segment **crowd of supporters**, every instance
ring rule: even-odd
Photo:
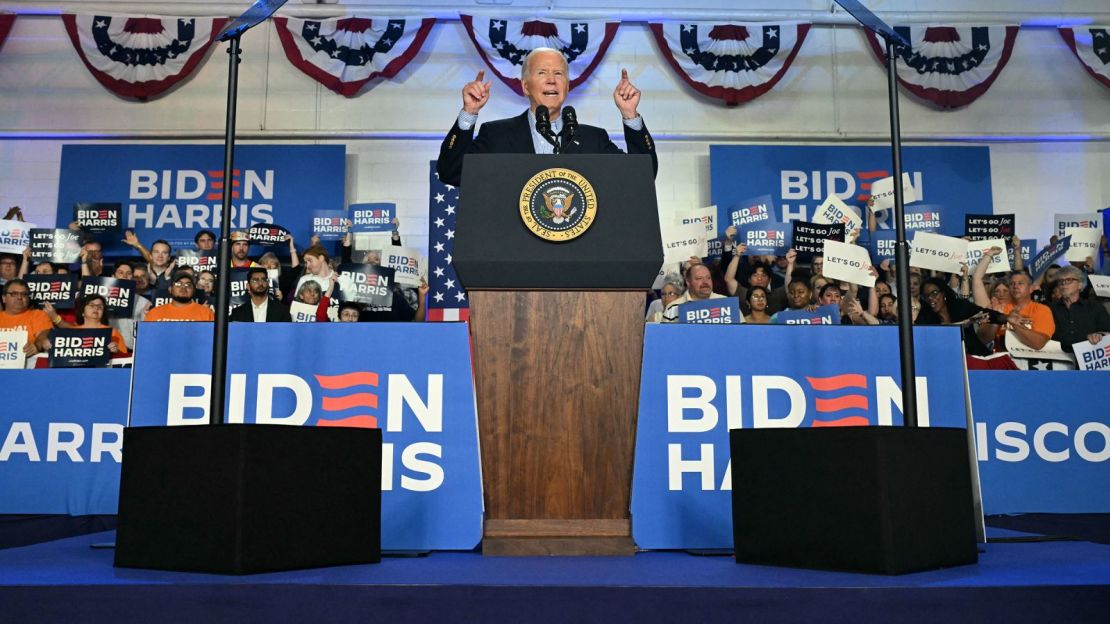
[[[195,236],[195,249],[175,252],[169,242],[159,239],[146,245],[128,230],[121,240],[134,254],[106,261],[101,241],[84,234],[78,261],[73,264],[32,263],[30,247],[22,255],[0,254],[0,284],[3,294],[0,310],[0,330],[22,330],[27,333],[24,350],[29,365],[46,365],[41,356],[50,350],[53,328],[112,328],[109,349],[114,359],[131,355],[141,321],[213,321],[220,272],[214,264],[196,264],[196,257],[214,254],[217,240],[214,232],[202,231]],[[305,304],[315,312],[298,320],[321,322],[401,322],[425,320],[425,303],[428,287],[422,278],[419,287],[405,287],[392,282],[392,301],[386,306],[369,306],[353,301],[342,301],[338,294],[343,278],[338,271],[339,264],[354,262],[380,264],[381,250],[356,250],[351,233],[337,244],[338,258],[314,236],[306,249],[298,250],[292,235],[288,239],[289,260],[285,263],[271,250],[252,260],[249,240],[244,232],[233,232],[231,239],[231,268],[247,268],[247,301],[230,311],[230,321],[259,322],[291,322],[290,305]],[[106,298],[95,294],[78,298],[73,309],[57,309],[49,303],[37,304],[25,276],[69,274],[82,278],[109,277],[134,282],[132,313],[125,318],[109,316]],[[391,244],[401,246],[398,224],[395,218]],[[69,228],[81,232],[76,223]]]
[[[1022,265],[1019,237],[1013,237],[1014,270],[1004,274],[987,274],[992,257],[1007,251],[996,247],[988,251],[970,275],[966,263],[960,273],[944,273],[910,267],[909,284],[912,320],[914,325],[956,325],[962,328],[967,354],[985,357],[1010,350],[1013,339],[1032,349],[1043,349],[1050,340],[1058,341],[1065,352],[1072,352],[1072,345],[1084,340],[1095,343],[1110,332],[1110,299],[1096,297],[1087,275],[1095,273],[1095,259],[1051,267],[1035,280]],[[721,258],[692,258],[664,277],[662,289],[651,295],[645,319],[649,322],[677,322],[679,306],[692,301],[736,297],[745,323],[776,323],[782,311],[809,310],[832,304],[838,306],[842,325],[893,325],[898,323],[896,272],[890,259],[869,268],[876,281],[872,288],[832,280],[823,274],[824,260],[819,254],[802,266],[797,262],[798,254],[792,249],[782,256],[747,255],[745,245],[734,243],[735,228],[728,228],[722,242]]]

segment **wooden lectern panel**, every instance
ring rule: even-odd
[[[644,293],[637,291],[471,291],[471,317],[479,424],[487,518],[497,527],[497,520],[627,520],[644,328]],[[612,522],[599,524],[602,534],[612,534]],[[573,533],[581,535],[584,524],[577,521]],[[550,533],[550,522],[540,533]]]

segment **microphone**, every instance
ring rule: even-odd
[[[574,108],[570,106],[567,106],[562,109],[561,115],[563,122],[563,130],[566,135],[566,142],[572,141],[578,128],[578,124],[576,112]]]
[[[535,127],[536,131],[548,141],[555,148],[555,152],[558,153],[559,147],[555,137],[552,133],[548,107],[542,105],[538,105],[535,111],[536,122]]]

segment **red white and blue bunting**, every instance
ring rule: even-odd
[[[349,97],[356,96],[368,82],[377,77],[392,78],[413,59],[422,46],[435,22],[435,18],[380,18],[370,19],[351,17],[322,20],[308,20],[279,17],[274,19],[279,37],[289,61],[303,72],[336,93]]]
[[[659,48],[677,73],[695,90],[707,96],[723,100],[729,106],[747,102],[769,91],[781,80],[793,62],[810,28],[808,23],[773,23],[718,24],[703,22],[666,22],[649,24]]]
[[[1110,87],[1110,26],[1093,26],[1076,28],[1060,28],[1059,32],[1069,47],[1091,75],[1105,86]]]
[[[6,13],[0,13],[0,49],[2,49],[4,43],[11,30],[16,17],[16,14]]]
[[[121,97],[145,100],[162,94],[190,75],[205,57],[219,31],[227,20],[223,18],[202,18],[64,14],[62,18],[74,48],[93,75],[107,89]]]
[[[572,20],[516,20],[476,17],[463,14],[460,18],[481,57],[493,72],[517,94],[523,95],[519,78],[521,65],[528,52],[540,46],[560,50],[568,60],[571,90],[585,82],[600,62],[616,33],[619,22]]]
[[[954,109],[966,106],[986,92],[1010,59],[1019,26],[937,26],[915,25],[894,27],[912,46],[896,46],[898,82],[912,94],[942,109]],[[885,43],[872,31],[865,29],[870,46],[881,63],[885,66]]]

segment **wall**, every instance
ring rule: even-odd
[[[591,79],[570,96],[582,120],[606,126],[619,137],[619,121],[610,96],[623,67],[644,93],[641,111],[658,142],[661,162],[657,186],[661,214],[709,203],[708,146],[717,143],[767,143],[883,142],[888,133],[885,74],[857,28],[840,25],[815,25],[791,71],[773,91],[749,104],[730,108],[694,93],[669,69],[643,22],[622,24],[612,48]],[[359,97],[346,99],[319,86],[288,63],[270,23],[244,37],[238,127],[245,141],[345,143],[348,149],[348,201],[397,201],[406,243],[426,250],[427,204],[426,168],[459,107],[459,89],[484,67],[457,19],[438,22],[417,58],[394,80],[373,82]],[[901,99],[903,130],[909,144],[960,141],[991,145],[995,209],[1017,214],[1021,234],[1045,239],[1053,212],[1080,212],[1110,206],[1110,92],[1087,75],[1053,28],[1027,27],[1020,33],[1012,60],[986,95],[966,109],[942,113],[906,97]],[[145,141],[213,141],[222,135],[226,81],[226,55],[218,49],[190,80],[170,94],[149,103],[124,102],[105,91],[80,63],[57,16],[21,15],[0,54],[0,207],[21,204],[28,219],[43,225],[54,221],[61,144],[82,140]],[[1058,21],[1083,18],[1052,16],[1050,3],[1016,0],[992,3],[992,10],[1013,12],[1024,21]],[[495,80],[494,94],[481,119],[516,115],[526,103]],[[928,18],[920,9],[955,11],[962,2],[886,2],[880,6]],[[1101,11],[1095,21],[1110,22],[1102,0],[1068,2],[1070,13]],[[737,10],[757,2],[702,3],[706,9]],[[786,7],[819,12],[829,3],[794,1]],[[559,7],[595,6],[596,2],[559,3]],[[0,3],[0,8],[20,9],[21,3]],[[433,12],[451,14],[441,6]]]

